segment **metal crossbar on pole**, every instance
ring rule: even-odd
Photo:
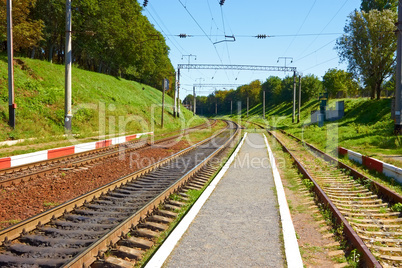
[[[294,72],[298,71],[296,67],[276,66],[269,66],[247,65],[234,65],[214,64],[179,64],[177,69],[203,69],[224,70],[240,70],[261,71],[275,71]]]
[[[193,84],[194,86],[199,87],[214,87],[212,88],[221,87],[237,87],[245,85],[243,84]]]

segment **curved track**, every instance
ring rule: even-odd
[[[78,267],[89,266],[96,260],[96,256],[108,249],[110,243],[114,244],[134,226],[141,222],[152,211],[174,192],[186,185],[187,181],[205,166],[209,160],[225,148],[238,132],[238,126],[228,121],[228,128],[218,134],[171,157],[105,186],[85,195],[0,232],[0,240],[2,244],[0,251],[0,266],[5,267],[58,267],[62,266],[71,267]],[[189,187],[193,187],[198,184],[193,182]],[[142,243],[147,244],[146,239]],[[170,212],[165,212],[168,216]]]

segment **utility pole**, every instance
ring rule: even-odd
[[[265,89],[263,92],[263,117],[265,120]]]
[[[164,126],[164,113],[165,95],[165,91],[169,89],[169,80],[165,78],[163,81],[162,88],[163,88],[162,91],[162,106],[161,123],[161,128],[165,127]]]
[[[292,119],[292,123],[295,123],[295,118],[296,102],[296,72],[294,72],[293,81],[294,79],[293,86],[293,108]]]
[[[247,95],[247,118],[249,115],[249,98]]]
[[[71,42],[72,26],[72,19],[71,0],[66,0],[66,33],[65,58],[65,129],[67,132],[71,132],[72,123],[71,98],[71,78],[72,56],[72,46]]]
[[[396,78],[395,101],[395,121],[394,132],[397,136],[402,134],[402,114],[401,116],[402,110],[402,10],[400,2],[398,8],[398,19],[397,28],[398,26],[397,34],[398,38],[397,45],[397,59]]]
[[[16,107],[14,91],[14,76],[13,53],[13,38],[12,15],[12,0],[7,0],[7,41],[8,63],[8,76],[9,110],[9,125],[13,128],[15,128],[15,111]]]
[[[230,107],[231,110],[230,115],[232,115],[233,107],[233,101],[231,100],[230,104],[231,102],[231,109]]]
[[[195,117],[196,113],[196,99],[195,86],[193,86],[193,114]]]
[[[177,117],[180,117],[180,68],[178,68],[177,77]]]
[[[215,115],[217,115],[217,101],[216,92],[216,88],[214,92],[215,96]]]
[[[301,83],[301,75],[299,75],[299,95],[298,108],[297,123],[301,122],[300,121],[301,104],[301,88],[302,90]]]
[[[174,101],[173,112],[173,117],[177,118],[175,117],[177,117],[176,113],[177,103],[177,83],[178,85],[177,79],[175,79],[176,83],[175,84]]]

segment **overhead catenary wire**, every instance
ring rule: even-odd
[[[291,46],[294,42],[296,38],[299,34],[304,25],[308,18],[315,5],[317,1],[318,0],[314,0],[313,4],[307,14],[306,17],[305,17],[303,22],[300,26],[296,34],[287,48],[284,54],[285,55],[286,55]]]
[[[305,34],[274,34],[270,35],[266,34],[248,35],[244,34],[237,35],[239,34],[232,34],[237,38],[253,38],[262,39],[284,37],[298,37],[319,36],[323,36],[340,35],[344,33],[307,33]],[[182,34],[170,35],[173,36],[182,38],[203,37],[206,35],[193,34],[190,34],[180,33]],[[222,35],[208,35],[211,37],[222,37]]]
[[[173,35],[170,35],[166,34],[164,30],[152,14],[147,8],[144,8],[147,13],[149,14],[156,24],[159,27],[162,32],[162,33],[171,43],[178,51],[181,54],[188,54],[186,50],[178,44],[178,46],[168,37]],[[180,47],[180,48],[178,47],[179,45]]]
[[[204,34],[214,47],[216,53],[222,65],[223,63],[223,61],[217,50],[216,45],[215,47],[214,43],[211,38],[205,31],[199,23],[191,13],[188,9],[186,5],[185,6],[181,0],[178,0],[178,1],[183,7],[192,19]],[[226,74],[228,81],[229,79],[226,69],[225,71]]]
[[[310,56],[324,48],[336,41],[339,38],[335,38],[337,39],[334,39],[329,42],[321,47],[310,53],[298,59],[294,60],[294,62],[300,61]]]
[[[343,8],[349,0],[345,0],[345,1],[342,5],[330,20],[324,27],[320,33],[320,34],[324,32],[325,30],[335,18]],[[317,35],[315,39],[306,47],[300,55],[303,55],[315,42],[320,35]]]
[[[339,56],[333,58],[320,63],[308,68],[303,70],[302,73],[304,73],[309,70],[317,67],[324,64],[334,60],[339,58],[337,57]]]

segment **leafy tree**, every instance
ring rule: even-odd
[[[322,82],[323,86],[327,91],[327,92],[331,98],[350,96],[354,96],[358,93],[359,87],[358,83],[353,79],[353,75],[343,70],[339,70],[335,68],[327,71],[323,77],[323,81]]]
[[[256,80],[250,83],[250,84],[239,87],[237,91],[239,92],[241,100],[245,103],[247,102],[247,96],[249,99],[249,106],[251,107],[261,102],[260,96],[261,88],[261,82],[258,80]]]
[[[323,91],[323,87],[322,83],[317,76],[311,74],[303,77],[302,78],[302,102],[307,101],[313,98],[317,98],[322,91]]]
[[[377,99],[380,99],[383,81],[387,79],[392,73],[394,69],[394,56],[396,49],[395,23],[397,19],[397,15],[393,11],[389,10],[377,11],[379,10],[370,10],[368,13],[364,11],[360,12],[356,11],[349,16],[349,21],[344,30],[344,35],[337,40],[337,45],[338,53],[342,61],[348,61],[348,70],[357,77],[360,77],[364,83],[370,90],[371,99],[374,99],[377,93]]]
[[[13,7],[12,11],[13,21],[13,43],[15,51],[25,51],[36,46],[42,38],[43,21],[39,20],[33,20],[29,18],[30,13],[30,9],[35,5],[35,0],[30,1],[20,0],[12,0]],[[6,22],[6,0],[0,0],[0,21]],[[0,36],[1,42],[5,42],[7,39],[7,24],[3,22],[0,27]]]
[[[266,102],[269,103],[274,103],[275,101],[278,97],[279,96],[282,89],[282,79],[277,76],[270,76],[262,85],[262,91],[265,91]]]
[[[361,6],[361,10],[367,12],[368,12],[371,10],[375,10],[382,11],[386,9],[389,9],[395,12],[397,11],[398,1],[399,0],[362,0]]]
[[[83,68],[89,70],[121,77],[142,82],[157,88],[162,89],[162,78],[169,78],[172,88],[175,84],[174,69],[168,57],[169,49],[162,34],[155,29],[145,16],[141,14],[142,9],[138,1],[126,0],[115,0],[111,1],[101,0],[81,0],[72,2],[73,46],[74,63]],[[44,51],[45,57],[50,61],[54,60],[58,63],[63,63],[64,59],[65,33],[65,0],[37,0],[37,5],[33,8],[32,17],[36,19],[40,19],[45,22],[44,35],[44,40],[40,45],[40,51]],[[167,93],[172,94],[173,90]]]

